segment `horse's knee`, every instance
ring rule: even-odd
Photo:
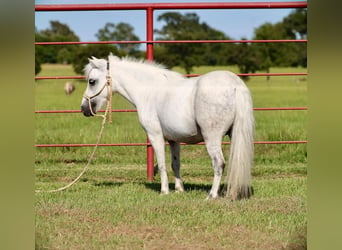
[[[223,158],[221,157],[213,157],[213,167],[215,175],[217,175],[221,176],[224,170],[225,166],[225,162]]]

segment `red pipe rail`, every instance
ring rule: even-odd
[[[73,45],[94,44],[142,44],[151,43],[155,44],[170,43],[286,43],[292,42],[301,43],[306,43],[308,39],[279,39],[275,40],[161,40],[139,41],[95,41],[83,42],[79,41],[65,42],[35,42],[35,45]]]
[[[56,5],[35,5],[35,11],[88,11],[111,10],[145,10],[152,9],[150,10],[160,9],[158,10],[167,9],[259,9],[278,8],[276,9],[285,8],[307,8],[307,1],[299,1],[297,2],[229,2],[223,3],[219,2],[187,3],[145,3],[123,4],[78,4]]]
[[[222,40],[174,41],[157,41],[153,39],[153,11],[159,9],[159,10],[166,9],[269,9],[292,8],[307,8],[307,1],[299,1],[297,2],[244,2],[238,3],[234,2],[222,3],[148,3],[122,4],[82,4],[52,5],[35,5],[35,11],[92,11],[115,10],[146,10],[146,41],[111,41],[89,42],[36,42],[35,45],[51,45],[84,44],[96,44],[115,43],[119,44],[128,43],[146,43],[146,60],[153,60],[153,45],[157,43],[241,43],[274,42],[307,42],[307,40]],[[128,143],[102,144],[98,146],[147,146],[147,176],[148,180],[153,180],[154,172],[154,153],[151,145],[147,138],[147,143]],[[36,144],[35,147],[74,147],[95,146],[95,144]],[[259,73],[257,74],[237,74],[241,76],[269,76],[292,75],[307,75],[307,73]],[[36,80],[51,79],[84,79],[84,76],[50,76],[46,77],[35,77]],[[307,143],[307,141],[259,141],[254,144],[284,144]],[[307,110],[307,107],[293,107],[291,108],[256,108],[253,110]],[[79,113],[80,111],[73,110],[47,111],[41,110],[34,113]],[[136,112],[136,110],[113,110],[113,112]],[[198,76],[196,74],[186,76]],[[229,144],[229,142],[225,142],[222,144]],[[200,143],[197,145],[204,145],[204,143]]]

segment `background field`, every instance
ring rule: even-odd
[[[160,196],[158,192],[160,185],[159,176],[155,175],[155,181],[151,183],[146,181],[146,154],[145,147],[100,147],[91,168],[77,184],[65,192],[53,194],[36,194],[36,249],[105,249],[122,248],[135,249],[139,248],[158,249],[221,249],[297,249],[305,246],[306,234],[306,195],[307,153],[305,144],[294,145],[255,145],[255,166],[252,173],[255,196],[247,201],[229,202],[222,198],[209,202],[203,202],[210,188],[213,175],[210,162],[204,146],[183,146],[181,151],[182,173],[185,182],[186,194],[173,193],[168,196]],[[36,173],[36,188],[45,190],[62,186],[76,177],[86,163],[92,148],[70,148],[37,148],[35,169]],[[36,143],[95,143],[101,124],[100,118],[86,118],[81,114],[36,114]],[[271,77],[268,82],[265,77],[251,77],[247,84],[253,94],[254,107],[284,107],[307,106],[307,86],[306,77],[300,76]],[[306,126],[307,111],[255,111],[257,141],[278,140],[307,140]],[[82,95],[85,88],[85,81],[73,81],[77,90],[70,96],[65,95],[63,89],[65,80],[36,81],[35,92],[35,105],[37,110],[79,109]],[[106,126],[102,143],[145,142],[146,136],[140,127],[135,113],[113,113],[113,124]],[[74,75],[70,65],[44,65],[40,75]],[[113,109],[132,108],[132,106],[116,94],[113,99]],[[301,68],[272,68],[270,72],[306,72]],[[209,67],[200,67],[195,69],[197,74],[213,70]],[[227,69],[237,72],[235,67],[216,67],[215,69]],[[173,190],[172,170],[169,167],[170,185]],[[228,157],[229,146],[225,144],[224,151]]]

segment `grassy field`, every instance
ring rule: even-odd
[[[61,193],[36,193],[36,249],[234,249],[304,249],[306,245],[306,192],[307,172],[306,145],[292,145],[255,145],[255,166],[252,172],[255,195],[248,201],[229,202],[223,198],[208,202],[204,201],[210,188],[213,174],[210,161],[204,146],[183,146],[181,153],[182,173],[185,184],[186,193],[172,193],[167,196],[159,196],[160,180],[157,174],[153,182],[146,182],[146,147],[103,147],[99,148],[92,166],[76,185]],[[37,148],[35,169],[36,173],[36,188],[46,190],[63,186],[77,176],[86,163],[92,148],[66,148]],[[86,118],[81,114],[36,114],[36,143],[94,143],[101,126],[101,118]],[[306,78],[302,76],[272,77],[268,82],[265,77],[252,77],[247,83],[252,93],[255,107],[290,107],[307,105],[307,85]],[[307,111],[255,111],[257,141],[278,140],[307,140],[306,127]],[[36,81],[36,110],[79,109],[82,95],[85,88],[85,81],[73,81],[77,90],[70,96],[65,95],[63,89],[65,80]],[[146,142],[146,137],[139,124],[135,113],[113,113],[113,124],[107,125],[102,142],[109,143]],[[40,76],[63,75],[74,75],[70,65],[44,65]],[[113,109],[133,108],[122,98],[116,94],[113,99]],[[303,68],[273,68],[270,72],[306,72]],[[195,73],[202,73],[215,69],[210,67],[198,67]],[[171,167],[169,168],[171,191],[173,186]],[[226,69],[237,72],[235,67],[219,67]],[[228,157],[229,146],[225,144],[224,151]]]

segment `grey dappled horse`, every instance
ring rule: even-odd
[[[214,169],[214,177],[208,199],[218,197],[220,183],[225,164],[221,145],[223,137],[227,135],[231,138],[231,142],[228,171],[226,195],[232,200],[244,198],[248,198],[252,193],[251,180],[251,168],[253,164],[253,157],[254,121],[251,94],[243,81],[236,75],[228,71],[214,71],[197,77],[187,78],[180,74],[166,69],[162,66],[152,62],[127,58],[119,58],[110,54],[108,60],[93,57],[85,67],[85,72],[88,82],[84,97],[82,101],[81,108],[85,116],[92,116],[104,105],[108,102],[108,95],[117,92],[123,96],[136,107],[139,120],[147,134],[156,154],[161,180],[161,194],[169,194],[169,186],[165,163],[165,140],[170,143],[172,158],[172,167],[175,177],[175,191],[184,191],[183,183],[180,174],[180,142],[190,143],[192,144],[204,141]],[[112,79],[112,93],[105,87],[107,72]],[[110,66],[109,73],[107,70],[107,61]]]

